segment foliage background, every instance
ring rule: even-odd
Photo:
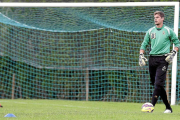
[[[42,69],[36,68],[32,66],[22,62],[14,61],[8,57],[1,57],[0,64],[0,74],[1,72],[0,80],[1,78],[0,85],[1,83],[0,90],[0,98],[11,98],[12,74],[15,73],[16,75],[16,85],[15,98],[34,99],[57,99],[80,100],[85,100],[85,85],[84,78],[86,74],[84,70],[72,70]],[[146,88],[139,88],[139,85],[148,84],[146,83],[142,83],[143,78],[148,78],[147,76],[148,72],[140,70],[140,71],[135,70],[135,71],[130,70],[125,72],[122,70],[118,70],[114,71],[110,70],[102,70],[98,71],[94,70],[89,70],[90,80],[90,95],[89,100],[116,101],[122,101],[127,102],[125,101],[136,102],[144,102],[149,100],[149,98],[144,98],[141,96],[143,92],[147,95],[151,96]],[[26,0],[1,0],[1,2],[145,2],[145,0],[132,0],[128,1],[118,0],[73,0],[40,0],[36,1],[30,0],[32,1]],[[112,35],[105,41],[104,40],[105,46],[99,46],[106,48],[110,51],[115,47],[120,48],[116,40],[113,44],[108,44],[111,42],[107,40],[112,39]],[[133,52],[127,51],[127,53],[132,55],[132,58],[136,58],[138,55],[138,51],[139,47],[138,44],[134,44],[136,53],[131,53]],[[131,34],[134,36],[144,36],[144,33],[132,33],[117,31],[116,35],[117,34]],[[124,39],[125,42],[120,47],[127,46],[130,39]],[[65,60],[61,59],[65,66],[72,61],[69,56],[69,61],[64,62]],[[179,80],[177,83],[177,94],[179,95]],[[178,72],[178,80],[180,77],[180,72]],[[13,29],[9,29],[9,33],[11,33]],[[69,49],[68,47],[63,51],[68,51]],[[42,51],[47,51],[45,47]],[[87,63],[82,66],[87,67]],[[87,32],[87,34],[92,34],[94,33]],[[111,64],[112,61],[106,61]],[[147,2],[152,2],[155,0],[149,1]],[[106,36],[103,33],[102,36]],[[66,41],[63,41],[65,45]],[[49,64],[48,62],[43,64]],[[153,88],[147,88],[151,90]],[[177,99],[180,97],[177,95]],[[104,32],[100,30],[99,32]],[[138,37],[134,39],[139,39]],[[82,48],[78,48],[79,50]],[[137,62],[137,60],[133,62]],[[21,91],[22,93],[18,92]],[[180,31],[179,34],[180,37]]]

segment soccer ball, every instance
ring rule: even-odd
[[[154,110],[154,106],[150,103],[146,102],[148,103],[144,103],[141,108],[142,113],[143,112],[152,113]]]

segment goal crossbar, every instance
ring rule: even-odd
[[[4,3],[0,3],[0,7],[110,7],[127,6],[179,6],[179,2],[112,2],[96,3],[87,2],[85,3],[8,3],[2,2]]]

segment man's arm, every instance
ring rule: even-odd
[[[168,54],[165,60],[169,63],[169,64],[173,62],[173,59],[174,57],[177,53],[180,47],[180,42],[174,31],[171,29],[170,30],[171,33],[170,34],[171,39],[175,46],[173,50],[169,53]]]
[[[174,47],[174,51],[175,49],[178,53],[179,48],[178,47]]]
[[[171,32],[170,35],[171,39],[175,46],[174,49],[175,51],[176,49],[177,53],[180,47],[180,41],[175,33],[171,28],[170,31]]]
[[[146,64],[147,59],[144,57],[144,54],[145,50],[141,49],[140,49],[139,62],[140,67],[141,66],[145,66]]]
[[[149,32],[147,31],[143,41],[140,48],[139,61],[139,65],[141,66],[145,66],[146,65],[146,61],[148,61],[144,56],[145,51],[146,47],[149,43]]]
[[[143,41],[140,48],[140,54],[141,52],[145,53],[145,51],[148,44],[149,46],[150,39],[149,32],[147,31]]]
[[[145,51],[146,50],[141,49],[140,52],[141,55],[143,53],[144,55]]]
[[[174,51],[173,49],[170,54],[169,52],[166,58],[165,57],[166,63],[167,61],[170,65],[173,61],[174,56],[177,54],[179,48],[178,47],[174,47]]]

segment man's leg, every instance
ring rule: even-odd
[[[152,102],[151,102],[153,105],[154,107],[157,102],[159,95],[160,97],[161,92],[161,88],[159,86],[155,85],[155,87],[152,97]]]
[[[149,61],[149,71],[150,75],[151,85],[153,85],[154,87],[155,82],[156,70],[157,68],[156,61],[155,57],[150,56]],[[160,94],[158,89],[159,88],[155,86],[154,91],[152,97],[152,99],[151,103],[152,103],[154,107],[156,103]]]
[[[172,110],[169,103],[167,99],[167,95],[165,90],[164,87],[161,87],[161,94],[160,95],[166,107],[166,109],[168,109]]]
[[[154,57],[150,56],[149,61],[149,69],[150,77],[151,85],[153,85],[154,87],[156,73],[156,67],[157,69],[154,59],[155,61]]]
[[[155,87],[152,98],[152,103],[154,107],[157,102],[159,96],[161,96],[162,99],[166,107],[166,109],[170,110],[172,114],[172,109],[167,99],[167,95],[165,90],[163,86],[155,85]]]
[[[158,91],[158,95],[161,96],[162,99],[166,107],[166,109],[167,109],[171,110],[172,113],[172,110],[169,103],[168,101],[166,92],[164,88],[166,78],[166,74],[168,66],[168,64],[164,59],[164,57],[162,61],[161,59],[159,65],[157,68],[155,80],[155,86],[157,87]]]

